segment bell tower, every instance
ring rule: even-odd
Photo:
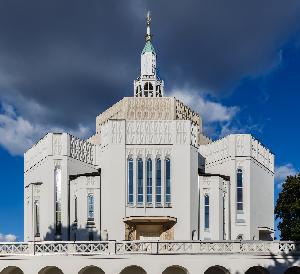
[[[140,72],[141,72],[140,76],[134,81],[134,97],[163,97],[163,90],[164,84],[162,80],[158,77],[157,72],[156,60],[157,56],[153,46],[151,42],[153,36],[151,33],[150,24],[151,26],[151,16],[148,10],[146,20],[146,33],[145,38],[146,42],[143,50],[141,54],[141,68]]]

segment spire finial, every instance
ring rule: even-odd
[[[146,41],[151,41],[152,36],[151,33],[150,29],[151,19],[151,14],[149,10],[147,13],[146,21],[147,25],[147,28]]]

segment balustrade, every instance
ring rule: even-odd
[[[270,254],[278,255],[283,254],[296,254],[300,256],[300,242],[276,241],[112,241],[76,242],[46,242],[18,242],[10,243],[6,242],[0,243],[0,255],[33,255],[86,254],[97,255],[146,254],[224,254],[228,253],[251,254],[265,255]]]

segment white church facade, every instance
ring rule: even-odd
[[[24,154],[24,243],[0,243],[0,274],[59,274],[66,273],[95,274],[113,273],[128,274],[175,274],[284,273],[288,274],[299,273],[300,269],[294,266],[299,265],[300,243],[274,241],[274,154],[249,134],[232,134],[214,142],[204,135],[201,116],[176,98],[164,96],[164,83],[157,73],[157,56],[153,46],[150,28],[150,15],[148,14],[145,46],[141,54],[141,75],[133,82],[133,96],[124,98],[96,117],[96,133],[86,141],[66,133],[48,133]]]
[[[28,241],[39,240],[99,240],[103,239],[126,240],[233,240],[237,239],[252,240],[270,240],[273,236],[274,155],[258,141],[248,134],[233,134],[213,142],[203,135],[201,116],[175,98],[164,96],[164,84],[157,74],[156,62],[157,56],[151,42],[150,19],[148,17],[146,43],[141,55],[141,74],[134,82],[134,97],[126,97],[96,117],[96,133],[87,140],[81,140],[66,133],[49,133],[25,153],[25,208],[24,240]]]

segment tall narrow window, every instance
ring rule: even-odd
[[[37,200],[34,201],[34,206],[35,228],[35,237],[39,237],[40,235],[40,216],[39,201]]]
[[[209,209],[210,203],[209,199],[209,195],[205,195],[204,200],[204,212],[205,210],[204,214],[205,212],[204,227],[205,229],[209,229],[210,224],[209,223],[209,213],[210,215]]]
[[[156,206],[161,206],[162,202],[161,196],[162,190],[161,173],[161,159],[158,158],[156,161]]]
[[[242,211],[243,209],[243,173],[242,169],[238,169],[237,172],[237,209],[238,211]]]
[[[162,86],[158,85],[156,87],[156,97],[162,97],[161,91],[161,87]]]
[[[88,221],[94,221],[94,195],[91,193],[89,193],[87,199],[88,217]]]
[[[61,169],[60,167],[56,167],[54,172],[55,182],[55,222],[56,234],[59,235],[61,234],[61,225],[62,227],[61,220]]]
[[[137,161],[138,169],[137,179],[138,177],[137,186],[137,200],[138,206],[144,205],[143,204],[143,199],[144,201],[143,192],[143,161],[140,157]]]
[[[128,174],[128,184],[127,188],[128,192],[128,197],[127,197],[129,206],[130,205],[133,205],[134,200],[133,187],[134,182],[133,173],[133,159],[132,158],[128,159],[128,168],[127,172]]]
[[[171,206],[171,171],[170,160],[168,157],[165,162],[165,167],[166,173],[165,177],[166,179],[165,188],[166,186],[165,193],[165,204],[167,207]]]
[[[223,213],[223,240],[227,239],[226,238],[225,223],[226,222],[225,215],[226,211],[225,210],[225,193],[223,193],[222,202],[223,210],[222,215]]]
[[[147,161],[147,194],[146,199],[147,205],[152,205],[152,160],[149,158]]]
[[[78,220],[78,219],[77,213],[78,215],[77,211],[78,213],[77,205],[78,207],[77,202],[77,196],[75,196],[74,203],[74,222],[77,222]]]
[[[142,97],[142,90],[140,85],[139,84],[136,88],[136,97]]]

